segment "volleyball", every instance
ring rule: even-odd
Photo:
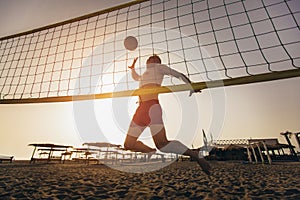
[[[124,45],[127,50],[133,51],[137,48],[138,44],[138,43],[137,39],[133,36],[129,36],[127,37],[126,37],[124,41]]]

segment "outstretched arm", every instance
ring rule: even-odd
[[[191,83],[192,83],[190,79],[185,75],[183,73],[179,73],[179,76],[176,77],[179,78],[186,83],[190,84]]]
[[[161,70],[162,69],[164,74],[167,75],[175,77],[179,79],[180,79],[186,83],[191,83],[191,82],[187,76],[182,73],[179,72],[168,67],[164,65],[162,65],[162,66]]]
[[[173,76],[177,78],[182,80],[183,81],[188,84],[191,84],[192,82],[187,76],[182,73],[181,73],[166,66],[164,69],[164,73],[168,75]],[[201,90],[196,90],[192,89],[190,92],[190,93],[189,97],[190,96],[194,93],[197,92],[201,92]]]
[[[140,75],[137,74],[135,70],[135,64],[138,58],[136,57],[133,62],[131,66],[129,66],[127,67],[131,69],[132,77],[135,81],[138,81],[140,79]]]

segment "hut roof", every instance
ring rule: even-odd
[[[74,146],[64,145],[60,145],[49,143],[35,143],[27,145],[30,146],[39,147],[50,148],[71,148]]]
[[[91,143],[86,143],[82,144],[85,145],[97,147],[101,148],[104,147],[121,147],[121,145],[114,144],[106,142],[93,142]]]

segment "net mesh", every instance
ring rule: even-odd
[[[299,30],[300,6],[297,0],[254,0],[250,1],[230,0],[171,0],[166,1],[154,0],[150,1],[137,1],[102,12],[94,13],[90,15],[20,34],[0,39],[0,99],[13,99],[44,98],[107,93],[137,89],[137,84],[132,78],[128,67],[132,62],[134,57],[139,57],[136,70],[141,74],[145,69],[146,59],[154,53],[159,55],[165,64],[185,74],[194,82],[205,82],[215,80],[230,80],[238,77],[253,76],[260,74],[297,69],[300,65],[300,34]],[[124,48],[123,41],[129,35],[136,37],[139,43],[138,48],[134,51],[129,51]],[[181,82],[171,77],[165,77],[163,85],[176,85]]]

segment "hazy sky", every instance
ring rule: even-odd
[[[299,118],[300,114],[300,94],[299,90],[300,78],[293,78],[284,80],[255,84],[230,87],[216,90],[206,90],[191,98],[187,97],[187,92],[176,94],[161,95],[161,101],[164,111],[164,115],[169,138],[177,137],[190,147],[192,143],[197,148],[202,142],[202,136],[201,129],[205,129],[209,134],[211,130],[219,130],[218,134],[213,131],[213,136],[223,139],[236,138],[279,138],[281,142],[286,142],[279,133],[287,131],[300,132]],[[39,142],[47,142],[80,146],[84,141],[80,129],[85,128],[89,131],[89,127],[81,127],[90,123],[86,116],[79,117],[81,122],[75,119],[74,103],[52,103],[50,104],[16,105],[0,105],[0,155],[14,155],[18,159],[28,159],[33,148],[26,146],[30,143]],[[128,1],[120,0],[84,0],[46,0],[42,1],[36,0],[19,1],[15,0],[0,0],[0,37],[29,30],[104,9]],[[107,124],[112,123],[114,116],[106,114],[113,111],[105,109],[111,100],[97,100],[94,107],[96,118],[102,131],[112,136],[112,142],[123,143],[126,126],[121,128],[121,135],[115,134],[116,130]],[[175,122],[179,120],[184,121],[183,131],[194,130],[188,137],[184,134],[177,132],[181,127]],[[153,145],[146,132],[144,138],[151,145]],[[131,115],[134,111],[134,106],[126,108]],[[177,107],[182,101],[186,102],[182,108]],[[129,102],[134,105],[135,98],[130,98]],[[216,98],[220,98],[217,105],[213,105]],[[182,118],[195,118],[196,122]],[[198,125],[192,129],[185,126],[194,126]],[[218,128],[211,128],[217,124]],[[194,109],[195,104],[198,109]]]

